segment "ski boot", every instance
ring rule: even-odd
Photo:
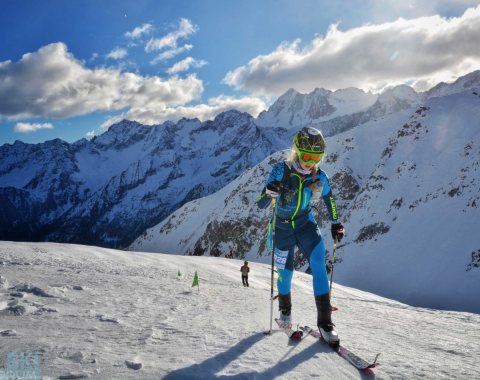
[[[289,292],[287,295],[283,295],[279,294],[278,298],[279,302],[279,307],[280,315],[279,320],[282,325],[282,327],[286,329],[290,329],[292,327],[291,308],[291,295]]]
[[[327,294],[315,297],[316,304],[317,310],[317,324],[323,340],[328,344],[333,347],[338,347],[340,343],[338,334],[335,330],[334,325],[331,319],[331,310],[330,297],[328,293]]]

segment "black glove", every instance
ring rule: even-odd
[[[266,188],[266,193],[269,197],[274,198],[279,197],[282,191],[282,186],[281,182],[277,181],[272,181],[274,182],[269,183]]]
[[[331,229],[332,239],[339,242],[341,241],[344,235],[344,226],[340,223],[336,223],[338,224],[332,224]]]

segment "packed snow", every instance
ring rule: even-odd
[[[379,366],[369,372],[360,372],[313,337],[307,337],[298,343],[291,342],[283,332],[274,329],[273,335],[263,335],[269,327],[270,307],[270,268],[267,264],[250,263],[250,288],[242,287],[240,271],[241,261],[222,258],[182,256],[113,250],[88,246],[47,243],[22,243],[0,242],[0,369],[8,352],[36,352],[40,354],[40,363],[43,379],[91,378],[96,379],[305,379],[309,378],[330,379],[469,379],[480,378],[478,355],[480,351],[480,315],[461,312],[448,312],[414,307],[333,283],[333,302],[339,309],[333,315],[342,343],[367,360],[371,360],[380,352]],[[310,275],[297,272],[293,281],[293,321],[314,326],[316,316]],[[199,287],[191,287],[195,272],[199,274]]]

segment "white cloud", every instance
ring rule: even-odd
[[[182,78],[173,77],[166,80],[156,76],[145,77],[132,73],[110,68],[101,68],[91,69],[86,67],[69,53],[64,43],[54,43],[41,48],[36,52],[24,54],[20,60],[14,63],[10,61],[0,62],[0,114],[10,119],[19,119],[31,117],[43,117],[64,118],[91,113],[126,109],[136,113],[143,109],[174,107],[186,104],[200,97],[203,91],[203,82],[193,75]]]
[[[114,59],[116,60],[124,58],[128,53],[126,49],[117,47],[111,51],[107,56],[107,58]]]
[[[193,46],[189,44],[184,45],[184,46],[167,50],[157,55],[154,59],[149,62],[152,64],[156,64],[156,63],[170,59],[177,55],[178,55],[193,48]]]
[[[160,38],[154,39],[150,39],[146,45],[145,50],[149,52],[160,50],[167,48],[175,49],[177,46],[177,41],[181,38],[185,38],[195,33],[199,28],[189,20],[184,18],[183,17],[180,21],[178,29]]]
[[[89,139],[93,138],[96,134],[95,130],[94,130],[87,132],[85,136],[88,140]]]
[[[221,96],[209,99],[208,104],[200,104],[193,106],[166,107],[162,108],[154,106],[141,108],[134,108],[123,114],[113,117],[102,124],[102,129],[108,129],[111,125],[124,119],[135,120],[141,123],[149,125],[158,124],[168,120],[177,121],[182,118],[197,118],[202,121],[210,120],[222,112],[232,109],[248,113],[255,117],[262,111],[266,109],[266,105],[264,101],[259,98],[251,97],[236,98],[225,96]]]
[[[14,131],[17,132],[22,133],[26,133],[35,132],[42,129],[53,129],[53,125],[49,123],[28,123],[20,122],[15,124]]]
[[[325,36],[317,36],[306,46],[302,47],[300,40],[282,43],[276,50],[268,54],[255,57],[247,65],[239,67],[227,73],[224,82],[238,89],[246,89],[255,94],[264,95],[278,95],[291,88],[307,93],[318,87],[337,89],[353,86],[368,90],[375,90],[384,86],[388,83],[414,82],[425,87],[435,82],[452,80],[471,71],[480,68],[480,49],[478,49],[478,37],[480,33],[480,6],[466,10],[462,16],[454,18],[444,18],[439,16],[421,17],[408,20],[402,19],[378,25],[367,25],[345,31],[339,31],[336,25],[331,26]]]
[[[136,39],[141,37],[142,35],[150,33],[152,29],[152,25],[148,23],[146,23],[141,26],[134,28],[134,30],[130,32],[125,32],[125,37],[129,38],[130,39]]]
[[[191,67],[195,68],[199,68],[207,64],[208,63],[204,60],[198,60],[191,57],[188,57],[178,62],[168,69],[167,68],[167,73],[172,74],[177,74],[177,73],[189,70]]]

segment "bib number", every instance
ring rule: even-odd
[[[286,251],[282,251],[277,248],[275,248],[274,260],[275,266],[279,269],[283,269],[285,268],[289,252],[288,250]]]

